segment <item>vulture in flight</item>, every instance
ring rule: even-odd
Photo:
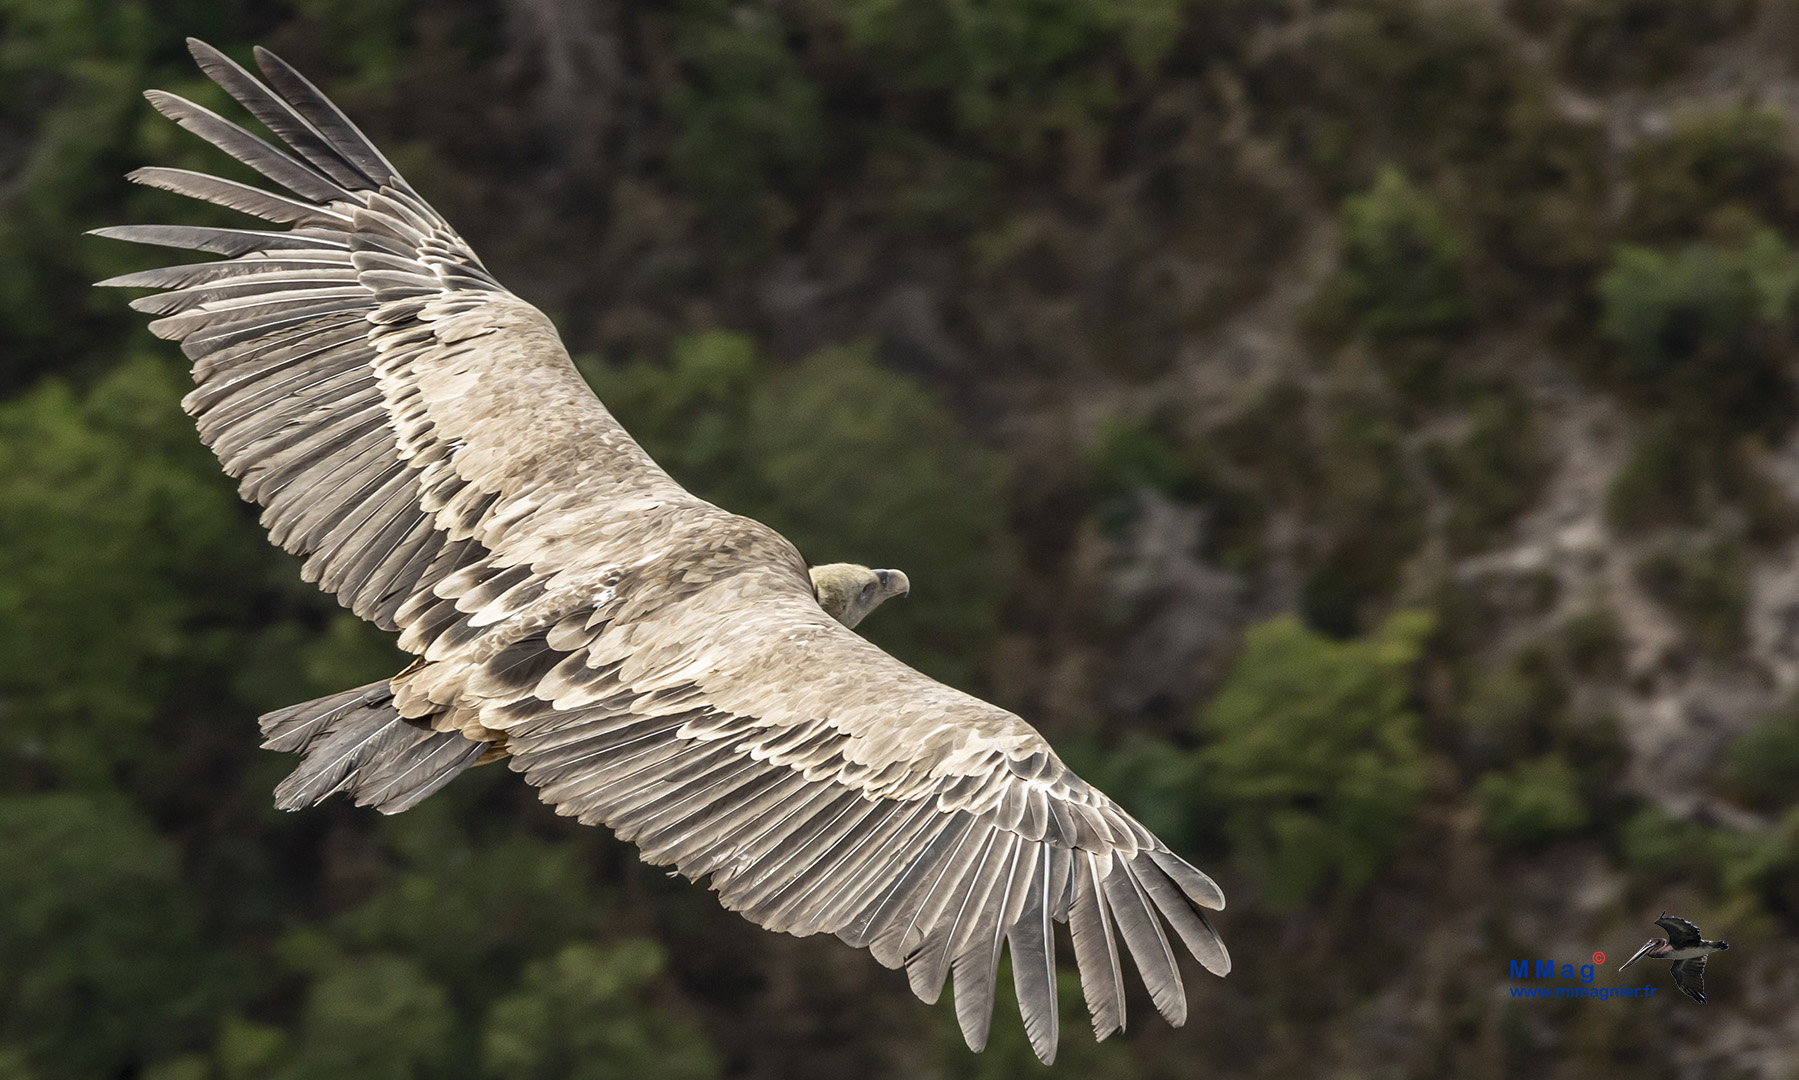
[[[130,179],[286,225],[275,230],[144,224],[96,230],[103,237],[212,253],[217,259],[125,275],[102,285],[159,290],[131,302],[190,358],[196,387],[182,403],[277,545],[305,559],[302,574],[362,618],[393,632],[413,662],[390,678],[262,717],[267,747],[302,755],[298,769],[276,791],[279,806],[298,810],[336,792],[388,813],[408,809],[473,764],[504,758],[559,813],[611,828],[650,862],[708,882],[725,906],[774,931],[832,934],[906,973],[917,996],[933,1002],[953,977],[956,1014],[971,1049],[986,1041],[1002,944],[1032,1048],[1049,1063],[1058,1041],[1054,923],[1066,922],[1095,1034],[1101,1039],[1125,1025],[1123,957],[1128,953],[1159,1012],[1179,1026],[1188,1008],[1172,934],[1213,974],[1229,971],[1229,955],[1205,915],[1225,905],[1219,887],[1066,767],[1037,731],[1013,714],[921,675],[850,630],[875,604],[910,587],[903,574],[840,564],[810,570],[793,544],[766,526],[696,499],[647,456],[582,381],[549,319],[500,285],[464,241],[329,99],[276,55],[256,50],[261,79],[204,42],[189,42],[198,64],[284,146],[171,93],[147,93],[157,110],[286,190],[280,193],[193,171],[143,167]]]

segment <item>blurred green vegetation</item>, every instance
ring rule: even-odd
[[[866,624],[869,637],[934,676],[1027,703],[1071,761],[1226,886],[1236,975],[1192,982],[1193,1023],[1088,1042],[1064,949],[1063,1070],[1097,1077],[1367,1074],[1372,1002],[1405,1001],[1407,1046],[1372,1071],[1674,1075],[1625,1021],[1495,1008],[1485,983],[1427,978],[1422,947],[1479,902],[1482,928],[1505,925],[1517,866],[1576,848],[1611,861],[1631,906],[1687,901],[1783,940],[1799,930],[1799,707],[1777,708],[1695,768],[1699,812],[1677,818],[1625,785],[1627,710],[1699,668],[1748,679],[1758,576],[1799,529],[1780,472],[1794,430],[1799,169],[1776,51],[1794,52],[1776,6],[1745,0],[1223,2],[894,0],[511,5],[454,0],[0,0],[0,854],[0,1080],[413,1080],[1040,1075],[1002,984],[991,1049],[967,1055],[948,1007],[915,1008],[890,973],[758,932],[596,830],[565,828],[502,769],[479,769],[398,819],[333,807],[279,816],[268,792],[291,763],[256,750],[255,714],[395,672],[406,658],[298,579],[296,562],[270,548],[180,411],[182,360],[94,281],[159,259],[80,232],[125,221],[237,222],[234,214],[124,185],[119,175],[146,162],[255,178],[150,112],[138,94],[154,85],[227,107],[186,58],[183,36],[276,47],[334,93],[517,290],[556,315],[601,397],[683,484],[786,533],[812,562],[846,559],[906,569],[915,589]],[[1249,615],[1167,607],[1169,665],[1208,665],[1201,689],[1162,716],[1110,704],[1111,661],[1144,644],[1107,611],[1114,555],[1138,549],[1236,574]],[[1575,592],[1537,510],[1569,461],[1563,429],[1592,412],[1627,452],[1605,487],[1605,526],[1626,571]],[[1157,550],[1156,499],[1202,513],[1196,550]],[[1646,598],[1683,636],[1645,667],[1632,624]],[[1471,846],[1493,866],[1439,896],[1443,865]],[[1691,92],[1736,55],[1753,56],[1723,94]]]
[[[221,970],[200,939],[193,904],[182,883],[177,849],[123,800],[66,793],[0,797],[0,910],[6,917],[0,924],[0,1044],[38,1066],[43,1077],[114,1076],[145,1056],[177,1050],[206,1029],[208,1013],[219,1003]]]
[[[1743,558],[1738,546],[1716,537],[1670,542],[1647,553],[1636,567],[1636,575],[1645,592],[1678,617],[1704,652],[1716,658],[1728,657],[1741,646],[1749,595]]]
[[[1276,911],[1290,910],[1326,893],[1341,904],[1366,887],[1400,840],[1425,784],[1417,716],[1411,706],[1413,671],[1433,626],[1429,615],[1402,611],[1364,641],[1336,642],[1312,632],[1290,617],[1251,628],[1235,667],[1199,720],[1210,740],[1201,757],[1212,788],[1226,809],[1225,828],[1237,853],[1266,889],[1265,903]]]
[[[1395,338],[1409,335],[1453,333],[1465,327],[1470,313],[1460,265],[1464,244],[1447,223],[1442,210],[1392,165],[1383,165],[1369,190],[1346,198],[1343,205],[1340,266],[1327,294],[1354,328],[1376,338]]]
[[[1484,768],[1503,763],[1516,762],[1541,749],[1553,739],[1551,727],[1566,705],[1568,686],[1545,651],[1529,649],[1502,662],[1484,666],[1471,677],[1461,708],[1463,755],[1475,766]]]
[[[1608,516],[1622,529],[1637,530],[1668,524],[1707,525],[1727,506],[1746,512],[1758,536],[1784,535],[1790,514],[1757,467],[1758,451],[1786,434],[1796,411],[1791,365],[1794,352],[1795,302],[1799,300],[1799,258],[1776,232],[1756,225],[1731,242],[1699,241],[1670,251],[1628,245],[1619,247],[1597,286],[1603,305],[1600,333],[1614,346],[1607,376],[1645,416],[1634,437],[1630,457],[1609,490]]]
[[[1178,0],[1038,0],[1028,4],[998,5],[960,0],[852,0],[843,7],[843,33],[880,79],[891,80],[899,108],[947,110],[958,132],[1000,156],[1026,166],[1051,164],[1043,158],[1056,138],[1074,152],[1096,153],[1111,112],[1120,105],[1120,83],[1135,71],[1152,71],[1167,51],[1183,17]]]
[[[1786,224],[1792,221],[1799,197],[1783,112],[1771,107],[1747,105],[1710,112],[1697,112],[1680,118],[1666,136],[1638,144],[1631,156],[1632,195],[1627,230],[1636,236],[1664,241],[1690,239],[1737,219],[1753,218]]]
[[[482,1055],[489,1069],[506,1080],[623,1080],[652,1074],[676,1080],[699,1080],[718,1075],[719,1065],[701,1033],[690,1023],[667,1013],[642,1010],[643,995],[665,964],[660,948],[651,941],[632,938],[605,951],[584,943],[569,944],[551,959],[534,962],[526,971],[519,991],[496,1002],[485,1030]]]
[[[1799,706],[1789,705],[1764,717],[1730,744],[1723,757],[1720,772],[1726,790],[1746,805],[1765,812],[1772,812],[1794,802],[1799,795],[1794,786],[1799,779]]]
[[[825,144],[820,88],[807,78],[798,59],[788,47],[789,26],[783,14],[769,7],[733,5],[719,0],[686,0],[677,6],[679,31],[674,52],[683,77],[671,89],[667,103],[676,132],[670,150],[670,163],[688,187],[701,196],[711,214],[746,240],[787,227],[796,211],[781,193],[806,189],[823,163]]]
[[[1799,710],[1791,702],[1774,710],[1726,744],[1713,782],[1717,791],[1769,818],[1768,826],[1752,832],[1697,820],[1676,819],[1655,806],[1642,808],[1624,824],[1618,837],[1622,858],[1633,871],[1667,880],[1686,881],[1712,898],[1754,905],[1786,920],[1799,916],[1799,732]]]
[[[1347,393],[1331,403],[1330,427],[1316,445],[1317,510],[1331,528],[1302,587],[1301,610],[1312,625],[1340,637],[1369,626],[1396,589],[1403,565],[1426,539],[1426,506],[1400,421],[1377,398]]]
[[[1557,4],[1550,0],[1512,0],[1511,7],[1531,29],[1545,36],[1552,43],[1558,65],[1568,77],[1590,87],[1616,83],[1636,83],[1655,86],[1684,70],[1694,51],[1747,24],[1758,6],[1755,0],[1606,0],[1576,5]]]
[[[1585,827],[1590,818],[1579,796],[1576,774],[1566,760],[1556,754],[1520,763],[1509,770],[1486,773],[1477,780],[1475,795],[1481,811],[1483,829],[1498,842],[1514,846],[1532,848]]]
[[[1600,332],[1618,347],[1614,376],[1641,402],[1675,413],[1697,437],[1745,431],[1770,437],[1780,434],[1793,417],[1793,391],[1786,367],[1791,352],[1795,299],[1799,297],[1799,258],[1776,232],[1758,227],[1736,244],[1694,243],[1672,252],[1622,245],[1597,285],[1605,307]]]
[[[1458,553],[1477,551],[1504,538],[1506,528],[1530,503],[1539,490],[1547,469],[1528,401],[1517,385],[1504,381],[1471,396],[1467,432],[1459,439],[1431,443],[1426,446],[1425,465],[1453,500],[1442,530],[1450,549]]]
[[[1170,417],[1159,416],[1136,420],[1115,416],[1105,418],[1089,453],[1093,484],[1092,496],[1101,527],[1109,535],[1120,536],[1140,518],[1144,493],[1152,493],[1205,511],[1204,557],[1236,572],[1252,571],[1262,561],[1262,534],[1266,526],[1266,505],[1244,478],[1237,476],[1211,442],[1181,436]]]
[[[154,762],[169,723],[273,706],[291,695],[390,670],[399,654],[355,619],[330,618],[327,605],[292,577],[292,563],[271,551],[177,405],[185,377],[163,358],[131,357],[80,396],[61,381],[47,380],[0,406],[0,546],[10,571],[0,583],[0,688],[14,705],[0,734],[13,769],[41,772],[61,785],[107,790],[131,772],[156,785]],[[234,709],[207,698],[224,688]]]

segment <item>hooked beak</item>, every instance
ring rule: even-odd
[[[1649,953],[1661,943],[1659,939],[1648,941],[1628,960],[1619,966],[1619,971],[1624,970]]]
[[[897,570],[879,569],[873,571],[883,592],[889,595],[907,595],[909,591],[909,580],[903,572]]]

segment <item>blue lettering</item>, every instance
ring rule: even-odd
[[[1561,977],[1565,979],[1573,979],[1575,976],[1574,968],[1572,964],[1563,966]]]
[[[1522,979],[1530,977],[1530,962],[1527,960],[1523,961],[1514,961],[1510,962],[1510,977],[1514,979]]]
[[[1588,983],[1594,982],[1595,970],[1593,964],[1581,965],[1580,976],[1582,981]]]
[[[1555,975],[1555,966],[1553,961],[1538,961],[1536,966],[1537,978],[1553,978]]]

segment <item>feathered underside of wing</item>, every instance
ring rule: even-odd
[[[505,649],[485,651],[465,678],[445,662],[430,662],[398,681],[401,696],[450,697],[506,743],[511,762],[559,813],[612,828],[651,861],[710,884],[726,906],[771,929],[797,934],[832,933],[906,973],[917,996],[933,1002],[950,977],[965,1037],[977,1049],[985,1043],[1001,949],[1011,949],[1015,987],[1031,1041],[1044,1060],[1052,1059],[1057,1038],[1054,923],[1067,923],[1095,1031],[1102,1038],[1125,1024],[1122,959],[1129,954],[1158,1009],[1176,1025],[1185,1020],[1186,998],[1169,930],[1206,968],[1222,975],[1231,963],[1204,911],[1224,906],[1217,886],[1064,766],[1035,733],[1009,713],[925,679],[811,609],[775,598],[718,612],[738,641],[782,641],[786,650],[761,652],[762,668],[733,667],[723,646],[700,642],[677,625],[732,594],[728,585],[695,592],[622,625],[615,618],[627,592],[620,588],[605,604],[575,610]],[[854,704],[887,703],[906,752],[887,747],[877,730],[858,733]],[[793,707],[794,692],[776,687],[832,686],[840,714]],[[685,643],[674,660],[644,663],[643,648],[662,640]],[[439,669],[452,673],[454,687],[434,682]]]
[[[1022,719],[913,672],[820,611],[799,555],[778,533],[688,495],[635,444],[580,380],[548,319],[508,292],[338,109],[284,62],[258,49],[265,84],[210,47],[191,42],[200,66],[286,145],[280,148],[185,100],[153,91],[156,108],[286,189],[282,195],[180,169],[140,169],[134,179],[288,225],[274,231],[147,225],[98,230],[111,237],[216,253],[218,260],[126,275],[103,284],[162,291],[133,301],[192,359],[196,388],[183,403],[278,545],[305,558],[304,574],[419,658],[395,679],[265,716],[268,745],[306,755],[280,795],[285,806],[307,805],[336,790],[388,811],[409,807],[486,752],[503,752],[558,812],[612,827],[654,861],[711,884],[725,904],[767,927],[797,934],[832,933],[906,973],[918,996],[934,1001],[948,977],[969,1045],[985,1043],[1002,945],[1007,950],[1032,1047],[1047,1062],[1057,1045],[1055,923],[1066,922],[1096,1035],[1124,1026],[1123,956],[1130,955],[1160,1012],[1179,1024],[1187,1006],[1169,930],[1212,972],[1230,963],[1204,912],[1224,905],[1217,887],[1069,770]]]
[[[293,226],[283,231],[144,225],[96,230],[108,237],[215,252],[225,259],[124,275],[102,285],[164,290],[132,304],[157,316],[152,331],[181,342],[198,385],[183,403],[245,498],[265,506],[262,521],[275,542],[306,559],[302,573],[361,616],[387,629],[403,629],[398,611],[452,573],[498,572],[526,565],[576,574],[610,558],[641,559],[666,541],[668,520],[630,512],[650,502],[722,521],[731,517],[684,492],[630,438],[584,385],[547,319],[498,285],[465,243],[326,98],[278,58],[258,50],[268,86],[204,43],[190,43],[201,67],[289,145],[283,150],[182,97],[153,91],[146,96],[163,113],[289,190],[283,196],[186,170],[143,168],[132,179]],[[785,545],[771,533],[758,539],[769,548]]]
[[[1704,976],[1707,957],[1701,956],[1696,958],[1674,961],[1671,966],[1671,973],[1678,989],[1697,1003],[1705,1003],[1707,999],[1704,988]]]
[[[632,693],[609,672],[596,677],[616,688],[614,698],[585,710],[526,713],[504,729],[513,764],[561,813],[608,826],[640,846],[644,859],[710,882],[726,906],[771,929],[797,934],[834,933],[891,967],[904,966],[919,998],[936,1001],[946,975],[954,975],[958,1016],[971,1048],[985,1045],[1001,943],[1010,947],[1019,1002],[1032,1043],[1047,1061],[1053,1057],[1056,1035],[1054,922],[1068,922],[1096,1033],[1101,1038],[1125,1024],[1120,956],[1129,951],[1158,1009],[1175,1025],[1185,1020],[1186,1004],[1176,958],[1162,927],[1165,920],[1206,967],[1222,975],[1230,961],[1202,909],[1222,907],[1222,897],[1209,879],[1174,856],[1130,818],[1047,756],[1032,765],[996,752],[985,773],[940,780],[911,797],[872,796],[867,786],[879,773],[845,760],[851,739],[822,721],[784,729],[710,707],[701,692],[664,691],[641,712],[619,707]],[[980,810],[959,806],[956,791],[997,788]]]
[[[1655,924],[1664,929],[1671,947],[1675,949],[1687,948],[1698,944],[1702,941],[1700,929],[1691,922],[1681,918],[1672,916],[1664,916],[1657,919]]]

